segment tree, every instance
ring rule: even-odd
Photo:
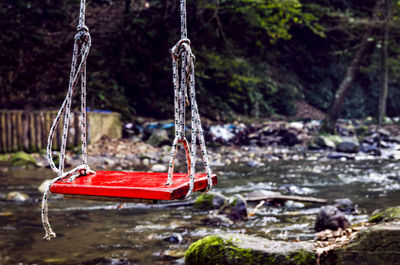
[[[388,65],[387,61],[388,55],[389,28],[389,23],[391,16],[391,0],[385,0],[385,6],[383,14],[384,14],[383,33],[382,45],[381,52],[381,66],[380,64],[381,72],[381,86],[379,102],[378,115],[378,122],[379,126],[381,126],[383,118],[386,112],[386,106],[388,91]]]
[[[378,16],[379,8],[385,0],[378,0],[373,10],[373,21],[367,24],[367,28],[362,40],[353,60],[347,69],[346,74],[334,96],[331,105],[325,118],[322,122],[319,132],[322,133],[327,133],[334,134],[336,131],[336,123],[340,115],[341,111],[344,101],[355,78],[356,74],[369,47],[371,43],[370,39],[371,39],[378,23]]]

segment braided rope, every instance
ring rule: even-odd
[[[173,75],[174,97],[175,131],[175,138],[173,142],[172,147],[169,165],[167,185],[173,184],[172,183],[175,160],[179,141],[183,143],[187,158],[188,172],[190,176],[189,190],[185,198],[189,197],[193,193],[196,159],[196,139],[199,138],[199,143],[206,173],[208,181],[208,185],[207,189],[212,189],[212,184],[211,171],[204,139],[203,131],[195,95],[195,78],[194,65],[195,57],[192,52],[190,46],[190,41],[187,37],[186,14],[186,0],[180,0],[181,26],[181,40],[178,41],[171,50]],[[187,88],[190,87],[191,122],[192,126],[191,135],[191,146],[189,150],[187,141],[185,137],[185,104],[187,104]],[[179,76],[179,58],[181,62],[181,76]]]
[[[85,25],[85,0],[81,0],[80,7],[79,24],[77,28],[77,33],[74,38],[74,43],[73,52],[68,90],[66,97],[62,104],[50,129],[47,147],[47,159],[53,172],[57,174],[58,176],[52,180],[46,188],[43,196],[41,213],[42,223],[46,233],[44,238],[49,240],[57,235],[52,230],[48,220],[48,198],[50,194],[50,188],[52,184],[64,178],[69,177],[68,181],[72,181],[76,178],[80,176],[95,172],[91,170],[87,164],[87,160],[86,113],[86,63],[91,44],[91,39],[88,28]],[[81,83],[81,112],[80,123],[82,147],[82,165],[79,166],[67,172],[64,172],[65,153],[66,149],[71,107],[72,96],[80,79]],[[52,158],[52,147],[55,131],[63,114],[64,114],[63,132],[59,158],[60,158],[59,167],[57,168]],[[76,67],[79,55],[82,57],[78,67]],[[79,52],[79,45],[82,46]]]

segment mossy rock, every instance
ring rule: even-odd
[[[166,130],[154,130],[153,132],[147,141],[147,143],[153,146],[158,147],[162,146],[163,145],[169,145],[171,141]]]
[[[10,159],[10,165],[13,166],[36,166],[36,162],[34,158],[30,155],[22,151],[15,153]]]
[[[322,134],[321,136],[328,139],[334,143],[336,145],[340,143],[341,141],[342,143],[342,139],[339,135],[333,134]]]
[[[335,149],[337,144],[339,144],[342,140],[339,135],[323,134],[316,134],[318,135],[314,135],[308,143],[308,147],[309,149],[313,149],[326,148]]]
[[[357,127],[356,130],[355,129],[357,135],[359,139],[362,139],[368,134],[369,130],[368,126],[364,125]]]
[[[0,162],[8,162],[9,158],[9,155],[7,154],[0,154]]]
[[[273,241],[267,239],[239,234],[229,234],[225,235],[211,235],[197,241],[190,246],[185,255],[185,264],[190,265],[199,264],[208,265],[233,265],[238,264],[242,265],[251,264],[269,264],[292,265],[297,265],[316,264],[316,257],[313,251],[311,242],[295,242]]]
[[[389,222],[376,225],[365,229],[359,232],[359,234],[348,244],[325,253],[320,257],[320,265],[348,265],[371,264],[376,264],[395,265],[399,264],[400,256],[400,225],[395,222]]]
[[[194,208],[200,210],[207,210],[218,209],[222,207],[228,200],[229,199],[225,196],[219,193],[213,192],[207,192],[209,193],[204,193],[197,197],[196,201],[194,203]]]
[[[397,220],[400,220],[400,206],[394,206],[396,207],[392,207],[382,210],[375,211],[372,215],[369,220],[369,222],[375,223],[386,222]]]

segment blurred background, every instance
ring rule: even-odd
[[[396,117],[400,108],[399,71],[399,49],[398,2],[394,1],[388,7],[384,1],[354,0],[337,1],[333,0],[316,1],[308,0],[229,0],[192,0],[187,3],[189,37],[196,57],[197,97],[201,113],[211,120],[230,120],[237,114],[255,117],[268,117],[272,115],[296,115],[296,102],[306,103],[323,112],[327,111],[335,92],[346,76],[347,70],[359,49],[366,49],[340,113],[344,118],[363,118],[377,115],[383,68],[388,72],[388,86],[387,115]],[[88,107],[118,111],[127,119],[140,115],[162,118],[172,117],[173,98],[170,49],[179,39],[179,1],[88,0],[86,23],[92,35],[92,47],[87,64],[89,97]],[[47,109],[58,108],[66,94],[73,43],[79,13],[79,1],[66,0],[46,1],[13,1],[3,0],[0,4],[0,93],[0,107],[11,109]],[[389,28],[387,39],[385,43],[385,28]],[[367,37],[367,48],[362,40]],[[388,68],[381,67],[384,60]],[[386,42],[387,52],[383,51]]]

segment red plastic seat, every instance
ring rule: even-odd
[[[113,198],[118,198],[154,200],[173,200],[183,198],[187,193],[189,189],[189,177],[187,173],[175,173],[173,176],[173,185],[165,185],[167,178],[167,173],[139,172],[109,171],[97,171],[96,174],[90,174],[76,178],[73,182],[67,182],[68,177],[52,184],[50,191],[54,193],[69,195],[81,195],[85,198],[96,197]],[[193,191],[201,191],[207,188],[207,175],[203,173],[201,174],[195,174],[194,187]],[[213,173],[212,178],[213,185],[217,185],[217,176]]]

